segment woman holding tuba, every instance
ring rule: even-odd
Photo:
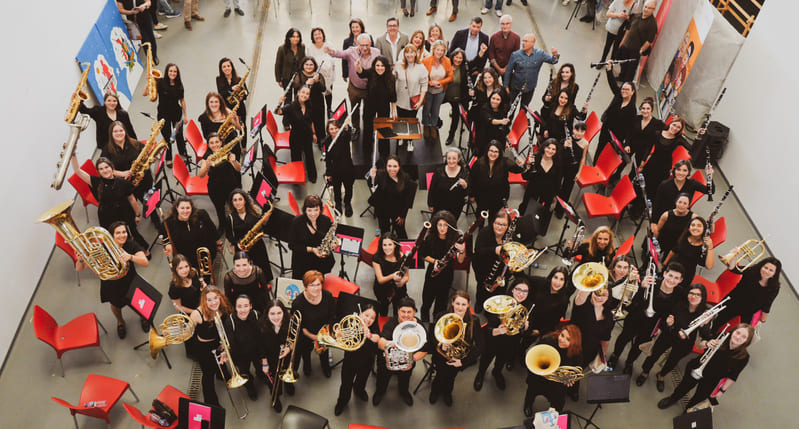
[[[197,343],[197,356],[202,372],[202,380],[203,402],[213,405],[220,406],[214,385],[219,370],[214,353],[220,345],[219,334],[214,322],[214,315],[218,312],[223,319],[233,311],[232,307],[220,289],[210,284],[202,292],[200,300],[200,306],[189,315],[195,326],[194,333]]]
[[[296,279],[302,279],[306,272],[313,270],[326,274],[330,272],[335,262],[332,252],[325,256],[319,248],[333,224],[329,217],[321,215],[322,209],[322,199],[316,195],[308,195],[304,201],[301,215],[294,218],[290,229],[289,246],[292,251],[291,262],[292,276]]]
[[[523,404],[524,415],[531,418],[533,414],[533,404],[537,395],[544,395],[548,400],[551,407],[555,408],[558,412],[562,412],[565,404],[567,385],[546,378],[531,371],[550,370],[552,363],[549,357],[541,356],[531,356],[528,352],[527,365],[530,371],[526,380],[528,386],[526,392]],[[573,366],[578,365],[582,362],[581,331],[576,325],[570,324],[543,337],[539,344],[544,344],[553,348],[559,356],[560,366]]]
[[[221,246],[221,241],[217,241],[218,234],[217,229],[207,212],[203,209],[197,209],[192,199],[186,196],[182,196],[177,198],[168,215],[163,221],[166,230],[164,235],[172,242],[164,246],[164,253],[168,256],[175,254],[186,255],[190,264],[204,276],[209,275],[200,271],[200,266],[197,256],[197,250],[204,247],[210,251],[210,263],[212,264],[218,250]],[[214,283],[210,279],[205,279],[207,283]]]
[[[225,234],[230,246],[231,254],[243,250],[239,243],[255,226],[264,216],[261,209],[255,204],[251,196],[238,187],[230,193],[226,201],[225,210],[227,214],[224,224]],[[247,251],[253,264],[259,267],[263,272],[266,282],[271,282],[274,278],[271,270],[271,266],[267,250],[263,239],[258,239]],[[269,225],[268,220],[261,225],[260,232],[264,232]]]
[[[220,156],[219,152],[223,149],[223,144],[221,138],[216,132],[211,132],[207,138],[208,144],[208,150],[199,164],[199,170],[197,176],[202,178],[208,175],[208,180],[207,184],[208,194],[216,210],[220,229],[226,223],[225,212],[225,205],[232,191],[242,187],[240,171],[242,167],[235,152],[231,150],[224,156],[225,160],[216,165],[212,165],[212,160]]]
[[[349,401],[353,390],[356,397],[364,402],[368,401],[368,395],[365,389],[367,381],[372,370],[377,350],[377,344],[380,338],[376,311],[373,305],[367,304],[362,306],[359,315],[364,324],[364,331],[367,341],[356,351],[345,351],[341,374],[341,384],[334,411],[336,416],[340,415]]]
[[[286,345],[288,334],[290,314],[281,301],[277,300],[270,300],[266,305],[265,316],[260,319],[259,324],[260,335],[259,341],[262,371],[267,377],[267,384],[271,391],[278,376],[279,360],[289,357],[293,345]],[[294,395],[294,385],[290,383],[282,383],[289,395]],[[282,405],[279,397],[272,408],[278,413],[282,411]]]
[[[125,276],[115,280],[101,280],[100,285],[101,302],[109,302],[113,313],[117,321],[117,333],[120,339],[124,339],[126,335],[125,323],[120,310],[130,302],[126,297],[129,288],[136,275],[135,264],[145,267],[149,266],[149,260],[140,246],[133,240],[129,239],[127,224],[119,220],[111,224],[108,228],[116,245],[122,249],[121,259],[127,263],[128,268]],[[75,265],[76,270],[82,271],[89,267],[84,260],[79,258]],[[150,325],[146,319],[141,319],[142,330],[149,333]]]
[[[335,318],[335,300],[330,292],[322,289],[324,277],[321,272],[314,270],[308,270],[303,277],[304,291],[292,302],[292,312],[300,311],[302,315],[302,321],[300,327],[301,332],[297,344],[297,350],[294,356],[294,368],[299,369],[299,361],[303,360],[303,373],[309,376],[312,372],[311,365],[311,355],[317,339],[317,334],[324,325],[333,323]],[[324,376],[330,378],[332,369],[329,363],[329,350],[325,348],[319,355],[319,360]]]
[[[452,396],[455,379],[458,373],[470,365],[477,362],[483,345],[479,319],[472,314],[470,306],[470,295],[465,290],[456,290],[452,295],[446,314],[440,315],[437,324],[431,324],[431,335],[427,336],[434,339],[427,344],[431,351],[433,364],[436,368],[435,375],[432,382],[429,402],[434,405],[441,396],[445,404],[450,407],[453,401]],[[459,328],[458,336],[453,336],[453,324]],[[436,333],[440,327],[444,338],[440,338]],[[453,314],[458,316],[454,318],[448,317]],[[447,320],[455,320],[452,324]]]
[[[721,311],[715,319],[714,326],[719,327],[736,316],[740,316],[742,322],[756,325],[755,314],[760,311],[759,323],[766,323],[773,303],[781,289],[779,279],[782,269],[782,264],[780,260],[774,257],[767,257],[758,263],[745,270],[741,278],[735,287],[729,294],[730,299],[725,309]]]
[[[95,122],[96,134],[96,144],[98,149],[104,149],[109,141],[109,130],[112,123],[119,122],[123,125],[128,135],[137,140],[138,139],[132,125],[128,112],[123,109],[116,94],[111,92],[104,94],[103,104],[91,107],[87,107],[82,101],[79,106],[80,113],[89,115]]]

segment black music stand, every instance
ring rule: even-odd
[[[630,402],[629,397],[631,377],[629,374],[607,373],[592,375],[587,379],[588,387],[587,404],[597,404],[591,415],[587,418],[573,412],[565,411],[576,418],[579,426],[583,429],[591,426],[600,429],[592,420],[600,408],[602,404]],[[582,427],[581,420],[585,422],[585,426]]]
[[[706,408],[674,417],[673,422],[673,429],[713,429],[712,416],[712,412],[711,408]]]
[[[276,207],[273,212],[269,222],[266,225],[263,230],[275,243],[278,248],[279,252],[280,261],[279,265],[274,262],[270,259],[270,263],[276,268],[280,270],[278,275],[280,278],[291,271],[290,265],[287,269],[284,259],[284,252],[289,252],[284,243],[290,241],[290,234],[291,226],[295,217],[293,214],[282,210]]]
[[[211,405],[189,399],[182,396],[179,400],[178,415],[178,424],[177,429],[224,429],[225,425],[225,418],[226,410],[220,406]]]
[[[341,245],[333,251],[340,254],[340,269],[338,276],[349,281],[349,277],[345,270],[345,256],[352,256],[359,257],[364,237],[364,229],[359,227],[349,226],[350,225],[338,224],[335,235],[340,241]]]
[[[564,200],[558,196],[556,199],[558,203],[564,211],[565,217],[561,233],[557,243],[550,246],[555,254],[562,257],[565,257],[565,245],[564,238],[566,231],[569,227],[569,222],[574,222],[577,226],[577,228],[584,224],[574,208],[568,201]]]
[[[569,26],[572,21],[577,15],[579,11],[580,8],[584,2],[584,0],[577,0],[575,7],[566,25],[565,29],[568,30]],[[595,18],[592,22],[592,30],[595,30],[596,26],[596,15],[595,17]],[[595,13],[596,14],[596,11],[594,11]]]
[[[156,325],[154,319],[161,302],[163,295],[157,290],[153,286],[137,273],[132,282],[127,292],[126,297],[129,306],[142,318],[148,321],[154,330]],[[173,369],[165,351],[162,347],[161,352],[169,369]],[[146,345],[149,345],[149,339],[133,348],[137,350]]]

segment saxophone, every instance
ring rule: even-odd
[[[86,86],[91,64],[89,63],[80,63],[80,66],[86,66],[82,73],[81,77],[76,89],[73,93],[64,119],[68,124],[72,124],[75,121],[81,101],[87,100],[89,96],[87,92],[83,88]]]
[[[228,161],[228,157],[233,148],[241,141],[245,134],[239,133],[237,137],[228,143],[223,146],[217,151],[208,156],[207,161],[211,166],[216,167]]]
[[[162,119],[152,125],[151,134],[146,143],[142,148],[135,161],[131,164],[129,181],[130,180],[134,186],[138,186],[143,178],[145,173],[160,155],[161,152],[167,148],[167,143],[163,140],[156,142],[159,134],[166,120]]]
[[[158,70],[154,68],[154,65],[152,55],[152,48],[150,42],[142,43],[142,47],[148,46],[147,53],[147,88],[149,99],[149,101],[154,102],[157,100],[158,96],[156,84],[156,79],[162,78],[162,73]]]
[[[333,222],[319,246],[320,252],[324,258],[331,254],[335,248],[339,247],[341,243],[335,234],[341,215],[335,207],[333,200],[328,200],[327,204],[330,208],[333,218]],[[329,195],[333,195],[332,185],[328,190]]]
[[[257,242],[261,240],[264,234],[261,230],[263,226],[269,219],[275,206],[270,202],[268,202],[270,206],[269,210],[265,213],[263,215],[260,219],[245,235],[239,242],[239,247],[245,251],[249,251]]]
[[[221,140],[224,141],[227,139],[236,127],[234,123],[234,119],[237,118],[236,112],[240,103],[236,102],[230,109],[226,118],[224,122],[220,126],[217,132]]]
[[[245,85],[245,83],[251,70],[247,65],[248,72],[238,81],[239,89],[232,92],[226,100],[228,104],[232,105],[236,105],[240,104],[243,100],[249,93]]]

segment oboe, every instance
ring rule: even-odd
[[[719,212],[721,207],[733,189],[732,184],[729,188],[725,193],[710,215],[707,220],[707,226],[703,238],[707,238],[710,236],[715,217]],[[701,255],[700,261],[704,261],[707,255],[707,246],[703,240]]]
[[[290,78],[286,86],[286,88],[283,94],[283,98],[287,97],[293,86],[292,82],[293,82],[297,74],[297,72],[295,72]],[[277,106],[273,111],[276,115],[285,105],[285,100]]]

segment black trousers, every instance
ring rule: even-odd
[[[397,222],[395,217],[385,216],[378,216],[378,222],[380,230],[384,233],[389,231],[393,231],[397,236],[398,239],[407,239],[407,234],[405,226],[405,222],[401,225]]]
[[[634,61],[621,64],[621,69],[619,79],[623,82],[632,82],[635,77],[640,60],[640,53],[634,50],[632,50],[621,45],[618,49],[618,55],[619,59],[634,59]]]
[[[171,161],[173,159],[173,155],[171,141],[171,136],[172,130],[176,125],[180,118],[180,115],[176,118],[166,114],[159,112],[157,118],[166,120],[161,131],[162,136],[167,143],[166,156],[167,161]],[[188,158],[188,154],[186,148],[186,142],[183,136],[182,126],[175,134],[175,142],[177,146],[178,152],[183,158]]]
[[[401,394],[410,394],[409,390],[410,378],[412,374],[413,368],[406,371],[391,371],[386,367],[385,360],[381,355],[379,359],[383,361],[377,363],[377,371],[376,394],[383,394],[387,389],[391,376],[397,376],[398,386],[398,392]]]
[[[294,358],[294,366],[295,370],[299,370],[299,365],[301,359],[303,362],[303,366],[310,369],[312,352],[314,355],[314,343],[308,338],[301,334],[297,343],[297,349]],[[326,350],[318,355],[321,369],[330,365],[329,360],[329,350]]]
[[[407,286],[395,288],[389,284],[385,285],[379,285],[375,280],[374,292],[379,304],[377,309],[380,316],[388,316],[388,308],[390,303],[396,303],[402,298],[407,296]],[[396,318],[398,312],[398,308],[396,304],[394,304],[393,314]]]
[[[524,400],[524,407],[532,407],[536,397],[541,394],[550,402],[550,406],[554,408],[561,413],[565,405],[566,386],[560,383],[547,380],[542,377],[537,375],[529,374],[527,378],[527,382],[528,386],[526,392]]]
[[[476,286],[476,298],[474,306],[475,311],[479,313],[482,311],[484,301],[489,298],[496,295],[504,294],[507,286],[508,274],[506,271],[506,287],[498,287],[492,292],[490,292],[486,289],[485,284],[486,278],[478,279]]]
[[[247,378],[247,382],[244,386],[248,392],[255,391],[256,377],[264,378],[264,375],[261,369],[262,367],[261,359],[256,357],[240,357],[234,359],[234,364],[241,375]],[[255,369],[255,378],[250,371],[251,364]]]
[[[215,380],[219,372],[219,368],[212,353],[219,343],[215,342],[198,342],[198,359],[202,372],[201,382],[203,394],[203,402],[214,405],[220,405],[215,388]]]
[[[145,11],[136,15],[136,22],[139,28],[142,38],[142,42],[149,42],[152,50],[152,56],[155,62],[157,58],[157,46],[153,26],[154,24],[149,12]],[[154,9],[155,5],[151,5],[150,9]]]
[[[431,393],[446,394],[451,395],[454,387],[454,381],[461,368],[455,367],[447,364],[447,359],[440,355],[439,351],[435,351],[432,358],[433,364],[436,367],[435,376],[432,381],[431,389]]]
[[[700,365],[698,359],[693,359],[686,367],[682,380],[675,390],[670,396],[674,401],[678,400],[687,394],[693,387],[697,387],[695,392],[688,402],[687,409],[710,397],[720,380],[714,377],[710,378],[703,377],[701,380],[697,380],[692,377],[691,372]]]
[[[605,44],[603,48],[603,53],[600,62],[604,62],[610,52],[612,58],[616,55],[614,55],[618,49],[619,44],[622,38],[607,31],[606,36]]]
[[[423,287],[423,291],[421,311],[421,317],[423,321],[429,320],[429,312],[431,307],[433,307],[433,315],[438,314],[443,312],[447,308],[448,300],[454,276],[454,271],[449,267],[435,277],[432,277],[432,268],[428,269],[425,277],[425,281]]]
[[[349,402],[353,390],[360,392],[365,390],[366,385],[372,366],[369,364],[364,364],[353,359],[347,359],[345,358],[342,365],[341,382],[337,403],[343,405]],[[368,362],[373,362],[373,359]]]
[[[488,368],[493,360],[494,361],[493,374],[501,374],[503,368],[506,362],[512,361],[516,348],[519,343],[519,336],[512,336],[506,335],[492,336],[490,328],[483,332],[486,339],[486,346],[480,356],[478,371],[478,376],[483,377]]]
[[[678,341],[661,334],[656,341],[652,349],[652,354],[644,362],[642,366],[643,372],[649,373],[652,368],[661,355],[671,348],[668,358],[659,372],[660,375],[665,375],[677,366],[677,365],[682,358],[691,352],[692,348],[693,342],[688,340],[684,341]]]
[[[308,180],[315,183],[317,178],[317,171],[313,155],[313,145],[312,134],[301,138],[291,139],[290,144],[290,154],[292,162],[299,161],[304,161],[305,170]]]
[[[344,190],[343,195],[343,200],[347,205],[351,204],[353,193],[354,178],[351,177],[347,178],[343,178],[336,176],[331,176],[331,182],[333,186],[334,200],[337,210],[343,211],[342,204],[342,185]],[[349,144],[349,141],[344,143]]]

